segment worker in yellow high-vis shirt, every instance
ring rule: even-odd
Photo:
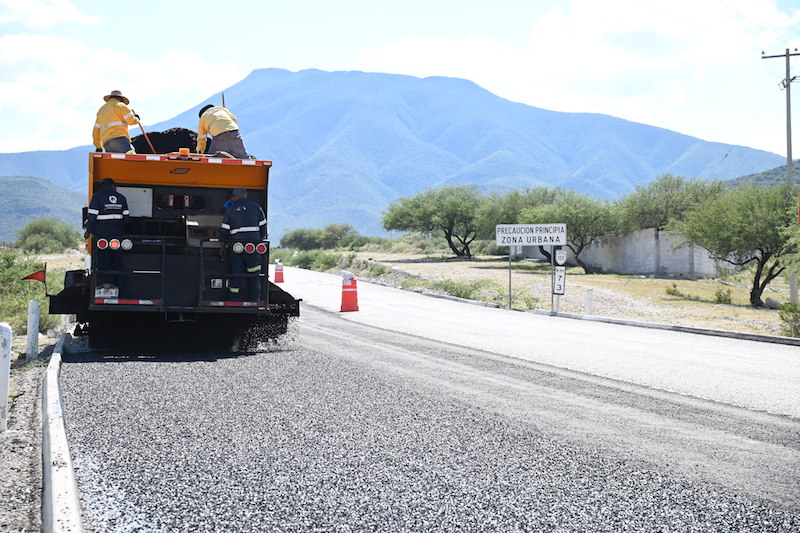
[[[139,117],[128,107],[129,99],[122,95],[121,91],[114,90],[103,98],[107,102],[98,111],[92,135],[95,151],[100,152],[104,148],[106,152],[125,153],[134,153],[127,126],[139,124]]]
[[[213,154],[220,151],[228,152],[234,157],[240,159],[250,159],[245,147],[239,130],[237,118],[227,109],[221,106],[205,105],[199,112],[199,119],[196,153],[204,153],[208,137],[212,138],[208,153]]]

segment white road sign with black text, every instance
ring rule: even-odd
[[[496,246],[561,246],[566,245],[566,224],[562,223],[554,224],[502,224],[496,225]]]

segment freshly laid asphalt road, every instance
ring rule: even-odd
[[[800,419],[800,348],[793,346],[593,322],[489,308],[438,299],[368,283],[360,283],[358,287],[359,311],[340,315],[346,320],[509,356],[663,390]],[[283,288],[307,303],[337,313],[341,303],[341,278],[333,275],[286,267]]]
[[[175,354],[73,352],[66,357],[61,376],[65,413],[87,528],[96,531],[800,531],[800,395],[797,348],[651,330],[530,315],[455,303],[360,283],[359,312],[340,314],[323,310],[339,306],[340,278],[288,269],[286,288],[308,303],[287,339],[254,355],[179,357]]]

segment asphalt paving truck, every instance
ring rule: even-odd
[[[146,339],[167,345],[197,344],[248,350],[255,340],[285,334],[291,317],[299,316],[299,301],[269,280],[269,241],[242,244],[227,241],[220,236],[225,206],[235,187],[248,189],[248,198],[261,206],[268,220],[268,192],[270,161],[221,157],[190,153],[186,147],[172,154],[145,154],[89,153],[88,201],[105,178],[113,178],[117,190],[127,198],[130,218],[123,237],[117,238],[89,237],[87,244],[89,254],[85,269],[67,271],[63,290],[50,297],[50,314],[75,314],[78,322],[76,333],[87,335],[91,347],[124,346],[131,341]],[[233,277],[249,278],[243,281],[259,283],[259,301],[232,299],[228,286]],[[261,260],[261,273],[232,274],[229,266],[231,254],[254,254]],[[122,259],[123,269],[103,272],[98,267],[97,254],[100,249],[114,250]],[[104,275],[124,276],[126,289],[123,295],[102,281]],[[88,216],[86,206],[83,213],[84,227]]]

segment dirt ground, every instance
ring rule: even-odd
[[[559,310],[564,312],[741,332],[774,335],[781,335],[781,322],[778,311],[767,309],[754,309],[749,304],[750,278],[745,274],[725,279],[690,280],[679,278],[656,278],[636,275],[586,274],[579,268],[567,268],[566,292],[560,299]],[[495,301],[504,306],[508,304],[509,266],[507,259],[487,258],[463,260],[446,257],[370,252],[360,252],[357,258],[370,264],[380,264],[392,268],[390,272],[374,279],[380,283],[413,289],[415,278],[430,281],[449,279],[459,282],[481,281],[481,287],[475,298]],[[512,261],[511,278],[512,306],[517,309],[551,311],[551,266],[531,260]],[[762,297],[770,297],[783,303],[788,301],[788,285],[784,279],[773,280]],[[730,297],[731,304],[716,301]]]
[[[42,440],[41,423],[41,386],[46,362],[52,350],[52,346],[48,346],[42,351],[40,362],[24,365],[24,360],[12,360],[12,372],[10,378],[8,429],[0,435],[0,532],[39,532],[41,527],[42,455],[41,444]]]

